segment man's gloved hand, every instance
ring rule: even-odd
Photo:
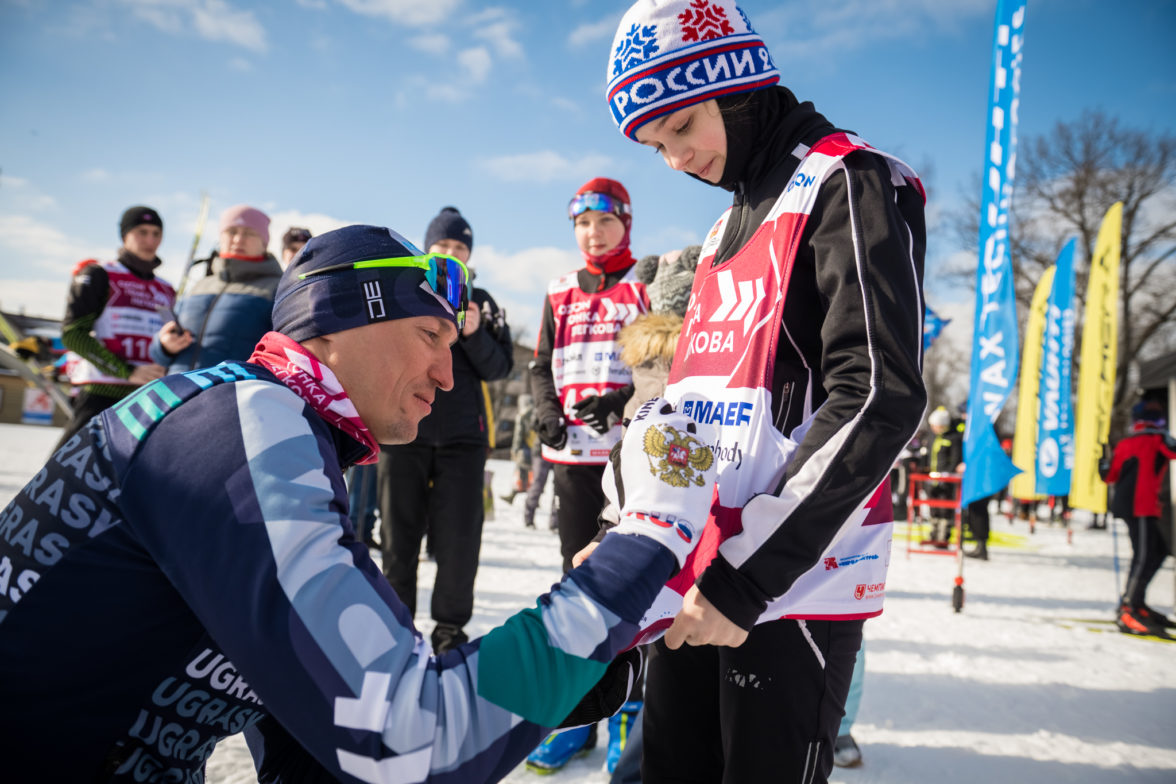
[[[602,435],[606,433],[616,424],[620,421],[625,405],[629,400],[628,388],[620,388],[598,396],[588,396],[573,404],[573,409],[576,417]]]
[[[717,471],[716,462],[710,446],[718,434],[713,426],[696,422],[684,414],[674,413],[672,406],[664,399],[654,398],[642,405],[629,424],[619,451],[620,466],[616,478],[617,487],[610,488],[605,480],[606,493],[615,493],[610,499],[621,503],[620,522],[610,533],[643,535],[657,540],[673,552],[680,568],[697,543],[709,514]]]
[[[610,663],[604,674],[594,687],[586,694],[559,726],[563,728],[593,724],[618,712],[628,699],[634,685],[641,677],[645,658],[643,649],[638,646],[621,653]]]
[[[539,419],[536,429],[537,434],[542,443],[556,450],[561,449],[566,445],[567,437],[566,420],[561,416],[550,416]]]

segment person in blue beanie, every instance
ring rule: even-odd
[[[595,722],[619,708],[639,668],[639,655],[618,656],[664,583],[689,557],[714,490],[715,464],[707,447],[712,433],[657,399],[638,412],[621,451],[626,499],[620,524],[585,565],[572,571],[535,603],[479,638],[437,655],[359,540],[348,512],[344,470],[376,460],[380,444],[409,443],[441,391],[453,387],[452,348],[464,323],[469,297],[469,273],[456,257],[424,253],[386,227],[351,226],[313,238],[284,273],[275,292],[273,326],[246,360],[161,377],[99,414],[66,442],[0,513],[0,580],[0,722],[6,781],[199,781],[219,739],[244,731],[260,781],[355,782],[496,781],[507,775],[554,726]],[[687,460],[694,481],[686,490],[672,486],[653,472],[671,473],[671,460]],[[672,456],[647,451],[646,439],[680,445]]]
[[[431,412],[419,423],[417,437],[410,443],[385,447],[380,455],[377,484],[384,574],[402,601],[415,613],[417,594],[417,574],[422,541],[427,532],[430,551],[437,564],[430,609],[434,624],[431,636],[434,649],[441,653],[468,640],[463,628],[472,616],[484,514],[484,474],[488,450],[494,446],[485,382],[505,378],[513,368],[513,344],[503,311],[485,290],[472,286],[464,323],[452,348],[453,388],[438,392]],[[428,252],[447,254],[469,265],[474,241],[471,226],[455,207],[445,207],[427,226],[424,245]]]

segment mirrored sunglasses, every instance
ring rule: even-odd
[[[581,214],[587,211],[596,211],[608,213],[621,217],[630,213],[630,205],[606,194],[591,192],[574,196],[568,207],[569,218],[574,219]]]
[[[325,267],[300,274],[297,279],[302,280],[312,276],[349,269],[394,268],[417,268],[425,270],[426,280],[435,293],[444,298],[455,311],[458,330],[463,327],[469,300],[470,280],[469,271],[465,264],[455,257],[434,253],[430,253],[419,256],[399,257],[367,260]]]

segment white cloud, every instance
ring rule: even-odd
[[[267,48],[266,31],[251,11],[238,10],[223,0],[120,0],[123,4],[130,7],[133,15],[167,33],[180,34],[192,29],[201,37],[213,41],[221,41],[263,53]]]
[[[826,55],[830,52],[855,50],[875,41],[912,38],[917,39],[928,38],[934,34],[956,30],[966,21],[977,16],[991,14],[991,2],[987,0],[957,0],[948,4],[938,0],[829,0],[819,4],[784,4],[771,10],[750,15],[753,27],[768,40],[773,57],[778,60],[800,60]]]
[[[961,371],[948,386],[948,399],[961,402],[966,399],[970,381],[969,374],[973,328],[974,300],[943,299],[929,295],[926,304],[940,317],[951,321],[944,328],[925,358],[932,361],[937,357],[960,364]],[[1016,404],[1016,395],[1015,390],[1011,398],[1014,409]],[[933,406],[946,401],[932,401]]]
[[[111,16],[109,9],[79,4],[74,4],[66,10],[59,11],[47,25],[48,30],[60,33],[68,37],[114,42],[117,38],[111,28]]]
[[[496,6],[459,18],[453,12],[460,5],[460,0],[428,4],[393,0],[340,0],[346,6],[357,13],[384,17],[394,22],[426,27],[445,22],[445,33],[434,30],[410,31],[403,36],[407,45],[422,52],[441,57],[442,61],[427,69],[428,76],[418,74],[402,78],[396,96],[397,105],[410,105],[421,98],[435,102],[454,103],[468,101],[473,90],[486,81],[495,63],[495,58],[520,59],[524,56],[523,48],[516,39],[519,23],[513,11]],[[483,41],[484,45],[470,42]]]
[[[253,69],[253,64],[248,60],[242,57],[232,57],[229,62],[229,66],[234,70],[241,72],[251,72]]]
[[[328,6],[326,0],[295,0],[296,4],[304,8],[315,10],[326,10]]]
[[[67,235],[48,223],[26,215],[8,214],[0,216],[0,246],[6,249],[4,256],[7,262],[19,262],[13,266],[29,269],[56,271],[69,268],[73,263],[94,253],[96,249],[91,244]]]
[[[413,76],[402,81],[402,88],[396,94],[398,106],[413,107],[418,106],[421,98],[439,103],[459,103],[469,100],[470,94],[469,89],[464,86],[447,81],[440,81],[430,80],[420,76]]]
[[[295,226],[309,229],[314,236],[355,223],[355,222],[320,213],[306,213],[296,210],[266,210],[271,219],[270,228],[270,242],[268,248],[276,257],[281,258],[282,237],[288,229]]]
[[[670,225],[658,226],[653,232],[643,232],[634,238],[639,242],[641,249],[634,247],[633,252],[635,256],[640,257],[651,253],[662,254],[670,251],[684,248],[690,245],[701,244],[702,239],[697,230]]]
[[[483,47],[477,47],[460,52],[457,57],[458,62],[465,68],[470,79],[475,83],[482,83],[488,75],[492,65],[491,54]]]
[[[468,24],[475,29],[475,37],[487,41],[500,56],[515,59],[523,57],[524,50],[515,38],[515,33],[519,25],[513,15],[501,8],[490,8],[468,19]]]
[[[409,43],[412,47],[431,54],[443,54],[452,48],[450,40],[446,35],[438,33],[431,33],[411,37]]]
[[[353,11],[362,15],[385,18],[393,22],[417,26],[433,24],[445,21],[460,4],[460,0],[339,0],[343,5]]]
[[[568,45],[575,47],[579,47],[602,41],[611,41],[620,19],[612,15],[593,23],[582,24],[576,27],[568,37]]]
[[[81,178],[87,182],[98,183],[110,181],[111,176],[109,172],[101,168],[92,168],[82,173]]]
[[[102,251],[93,244],[67,235],[50,224],[27,215],[5,214],[0,216],[0,255],[5,261],[6,276],[0,280],[0,302],[6,310],[58,318],[64,309],[70,271],[77,262]]]
[[[57,202],[55,198],[42,192],[34,186],[26,179],[9,175],[3,175],[0,179],[0,187],[6,190],[0,192],[4,196],[17,196],[14,204],[18,204],[20,209],[26,210],[43,211],[51,210],[57,207]]]
[[[582,110],[579,104],[565,97],[556,95],[551,98],[551,103],[556,107],[565,111],[576,114],[580,114]]]
[[[0,308],[7,312],[56,319],[60,319],[64,313],[68,286],[68,269],[64,269],[60,276],[33,280],[23,279],[0,278]]]
[[[508,181],[544,183],[567,179],[586,179],[601,170],[613,167],[613,160],[603,155],[587,155],[578,159],[570,159],[552,150],[543,150],[538,152],[494,157],[480,161],[479,166],[494,175]]]
[[[524,342],[533,345],[537,335],[546,288],[551,280],[584,264],[574,244],[569,230],[569,247],[532,247],[513,252],[503,252],[486,245],[476,245],[472,258],[476,272],[475,285],[485,289],[506,312],[507,321],[515,338],[525,334]]]

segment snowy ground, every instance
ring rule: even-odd
[[[1129,638],[1108,627],[1116,593],[1111,533],[1086,530],[1086,518],[1075,522],[1071,543],[1065,530],[1041,525],[1031,537],[1025,524],[996,518],[990,562],[965,562],[966,603],[962,613],[953,613],[949,598],[957,562],[953,558],[907,553],[904,537],[894,539],[885,614],[865,624],[868,656],[863,700],[853,734],[863,748],[864,766],[850,770],[835,769],[831,781],[852,784],[1078,782],[1176,782],[1176,644]],[[546,529],[548,500],[545,496],[535,531],[522,527],[522,497],[509,507],[497,499],[495,515],[485,526],[472,635],[481,634],[533,600],[560,576],[557,538]],[[0,507],[39,468],[57,437],[57,429],[0,424]],[[602,747],[555,775],[539,778],[519,768],[506,779],[513,784],[604,784]],[[248,754],[239,739],[229,739],[212,755],[207,780],[214,784],[255,782]],[[1175,597],[1171,558],[1152,584],[1148,604],[1171,613]],[[510,465],[493,461],[495,492],[505,493],[510,483]],[[417,606],[428,608],[433,564],[421,564],[422,595]],[[1121,562],[1129,547],[1120,526],[1118,540]],[[418,621],[426,632],[432,623],[423,617]]]

